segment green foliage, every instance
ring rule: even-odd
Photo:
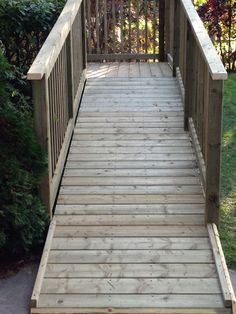
[[[9,82],[15,76],[3,55],[0,51],[0,97],[1,101],[0,112],[0,145],[1,149],[0,158],[0,249],[2,253],[16,255],[28,251],[29,249],[43,241],[48,219],[42,204],[37,195],[37,188],[41,178],[45,164],[45,157],[38,144],[35,135],[33,131],[32,122],[31,110],[28,109],[26,100],[22,102],[23,95],[19,100],[17,108],[11,101],[19,91],[15,91]]]
[[[107,0],[107,6],[105,11],[102,0],[98,2],[99,17],[98,17],[100,26],[99,29],[99,42],[97,41],[96,30],[96,23],[97,19],[96,12],[96,0],[90,0],[90,10],[91,14],[90,25],[91,30],[90,47],[92,53],[96,53],[99,44],[100,53],[105,53],[105,48],[107,45],[108,53],[117,53],[121,52],[121,29],[123,29],[122,35],[123,41],[123,51],[128,53],[130,50],[134,53],[159,53],[158,38],[159,26],[158,5],[158,1],[146,1],[146,2],[137,0],[127,1],[119,1]],[[105,28],[107,28],[107,43],[105,39]],[[115,26],[113,17],[115,13]],[[155,25],[155,32],[154,30],[153,25]],[[146,25],[147,27],[147,35],[146,32]],[[107,21],[106,25],[105,27],[105,21]],[[147,20],[147,26],[146,23],[146,18]],[[132,40],[130,41],[130,36]]]
[[[32,63],[42,45],[56,20],[64,5],[65,0],[8,0],[0,0],[0,38],[4,48],[4,52],[9,62],[14,65],[21,68],[21,72],[25,72]]]
[[[236,126],[235,122],[236,110],[236,74],[230,74],[228,79],[225,84],[224,114],[223,127],[223,136],[222,159],[221,191],[221,212],[220,233],[227,261],[230,266],[236,267],[236,241],[235,243],[236,235],[236,184],[235,186],[236,178]]]
[[[198,8],[198,12],[203,21],[214,44],[216,48],[221,56],[222,61],[228,71],[236,71],[236,22],[235,24],[236,16],[236,0],[197,0],[196,4]]]
[[[43,205],[38,196],[38,187],[46,167],[46,158],[37,141],[33,129],[31,94],[31,86],[27,81],[25,75],[29,67],[33,61],[51,29],[63,7],[65,0],[0,0],[0,126],[0,242],[0,248],[1,256],[20,256],[44,241],[45,232],[48,224],[48,218]]]

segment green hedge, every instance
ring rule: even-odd
[[[56,20],[64,5],[65,0],[0,0],[0,38],[3,44],[5,50],[5,54],[9,62],[24,70],[28,68],[32,63],[42,45]]]
[[[0,259],[5,256],[20,257],[26,252],[44,242],[48,221],[48,217],[45,211],[44,206],[38,196],[38,187],[47,164],[46,156],[39,146],[33,130],[33,110],[31,98],[31,86],[26,80],[25,75],[62,9],[65,0],[0,0],[0,127],[0,252]]]

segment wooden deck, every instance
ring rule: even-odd
[[[183,107],[177,79],[173,77],[167,63],[113,63],[111,64],[91,64],[88,68],[88,77],[61,184],[54,217],[49,232],[32,298],[32,313],[170,313],[215,313],[232,313],[229,296],[227,272],[214,225],[204,226],[204,206],[205,202],[195,155],[190,137],[183,127]]]

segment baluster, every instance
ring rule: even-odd
[[[188,118],[193,117],[195,98],[195,88],[196,84],[195,69],[195,51],[194,36],[192,32],[189,22],[187,24],[187,38],[186,59],[186,75],[185,94],[184,115],[184,127],[187,132],[188,128]]]
[[[131,33],[131,0],[129,0],[129,4],[128,2],[129,8],[128,7],[129,11],[128,21],[129,35],[129,40],[128,38],[129,42],[128,45],[129,49],[129,53],[131,53],[132,47],[132,45],[131,40],[132,42]]]
[[[100,36],[99,32],[100,28],[99,22],[100,24],[99,6],[99,2],[98,1],[100,0],[96,0],[95,10],[96,14],[95,18],[96,20],[96,46],[97,54],[101,53],[100,52]]]
[[[92,53],[91,40],[91,32],[92,34],[91,27],[91,3],[90,1],[92,0],[87,0],[87,17],[88,33],[88,51],[90,55]]]
[[[148,13],[147,0],[144,1],[145,9],[145,51],[146,55],[148,51],[148,30],[147,15]]]
[[[86,40],[86,13],[85,0],[83,0],[81,4],[81,27],[82,45],[82,64],[83,68],[82,68],[79,79],[80,79],[81,75],[83,70],[86,69],[87,65],[87,57]]]
[[[165,48],[164,43],[165,39],[164,37],[165,19],[165,0],[160,0],[159,3],[159,61],[165,61]]]
[[[108,34],[107,25],[108,27],[107,22],[107,0],[104,0],[104,31],[105,47],[105,54],[109,53],[108,52]]]
[[[176,76],[176,69],[179,65],[179,58],[180,40],[180,0],[174,0],[174,6],[175,4],[174,10],[175,8],[174,23],[174,38],[173,55],[173,76]]]
[[[124,50],[124,5],[122,0],[121,5],[121,12],[120,10],[121,18],[120,16],[121,20],[121,51],[123,54]]]
[[[113,31],[113,53],[116,53],[116,11],[115,2],[116,1],[112,0],[112,15],[113,23],[112,21]]]
[[[140,11],[139,7],[140,9],[139,5],[139,1],[137,1],[137,11],[136,18],[137,22],[136,20],[137,35],[137,53],[139,53],[140,46],[139,41],[140,34],[139,27],[139,9]]]

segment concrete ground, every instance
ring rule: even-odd
[[[30,300],[38,268],[38,264],[34,263],[34,264],[27,266],[22,269],[16,274],[6,279],[0,279],[0,314],[28,314],[30,306]]]
[[[236,271],[230,271],[230,274],[231,278],[235,293],[236,295]]]
[[[38,267],[38,264],[33,264],[26,267],[21,270],[15,275],[6,279],[0,279],[0,314],[29,314],[30,303],[30,299]],[[231,271],[230,273],[233,285],[236,293],[236,271]]]

